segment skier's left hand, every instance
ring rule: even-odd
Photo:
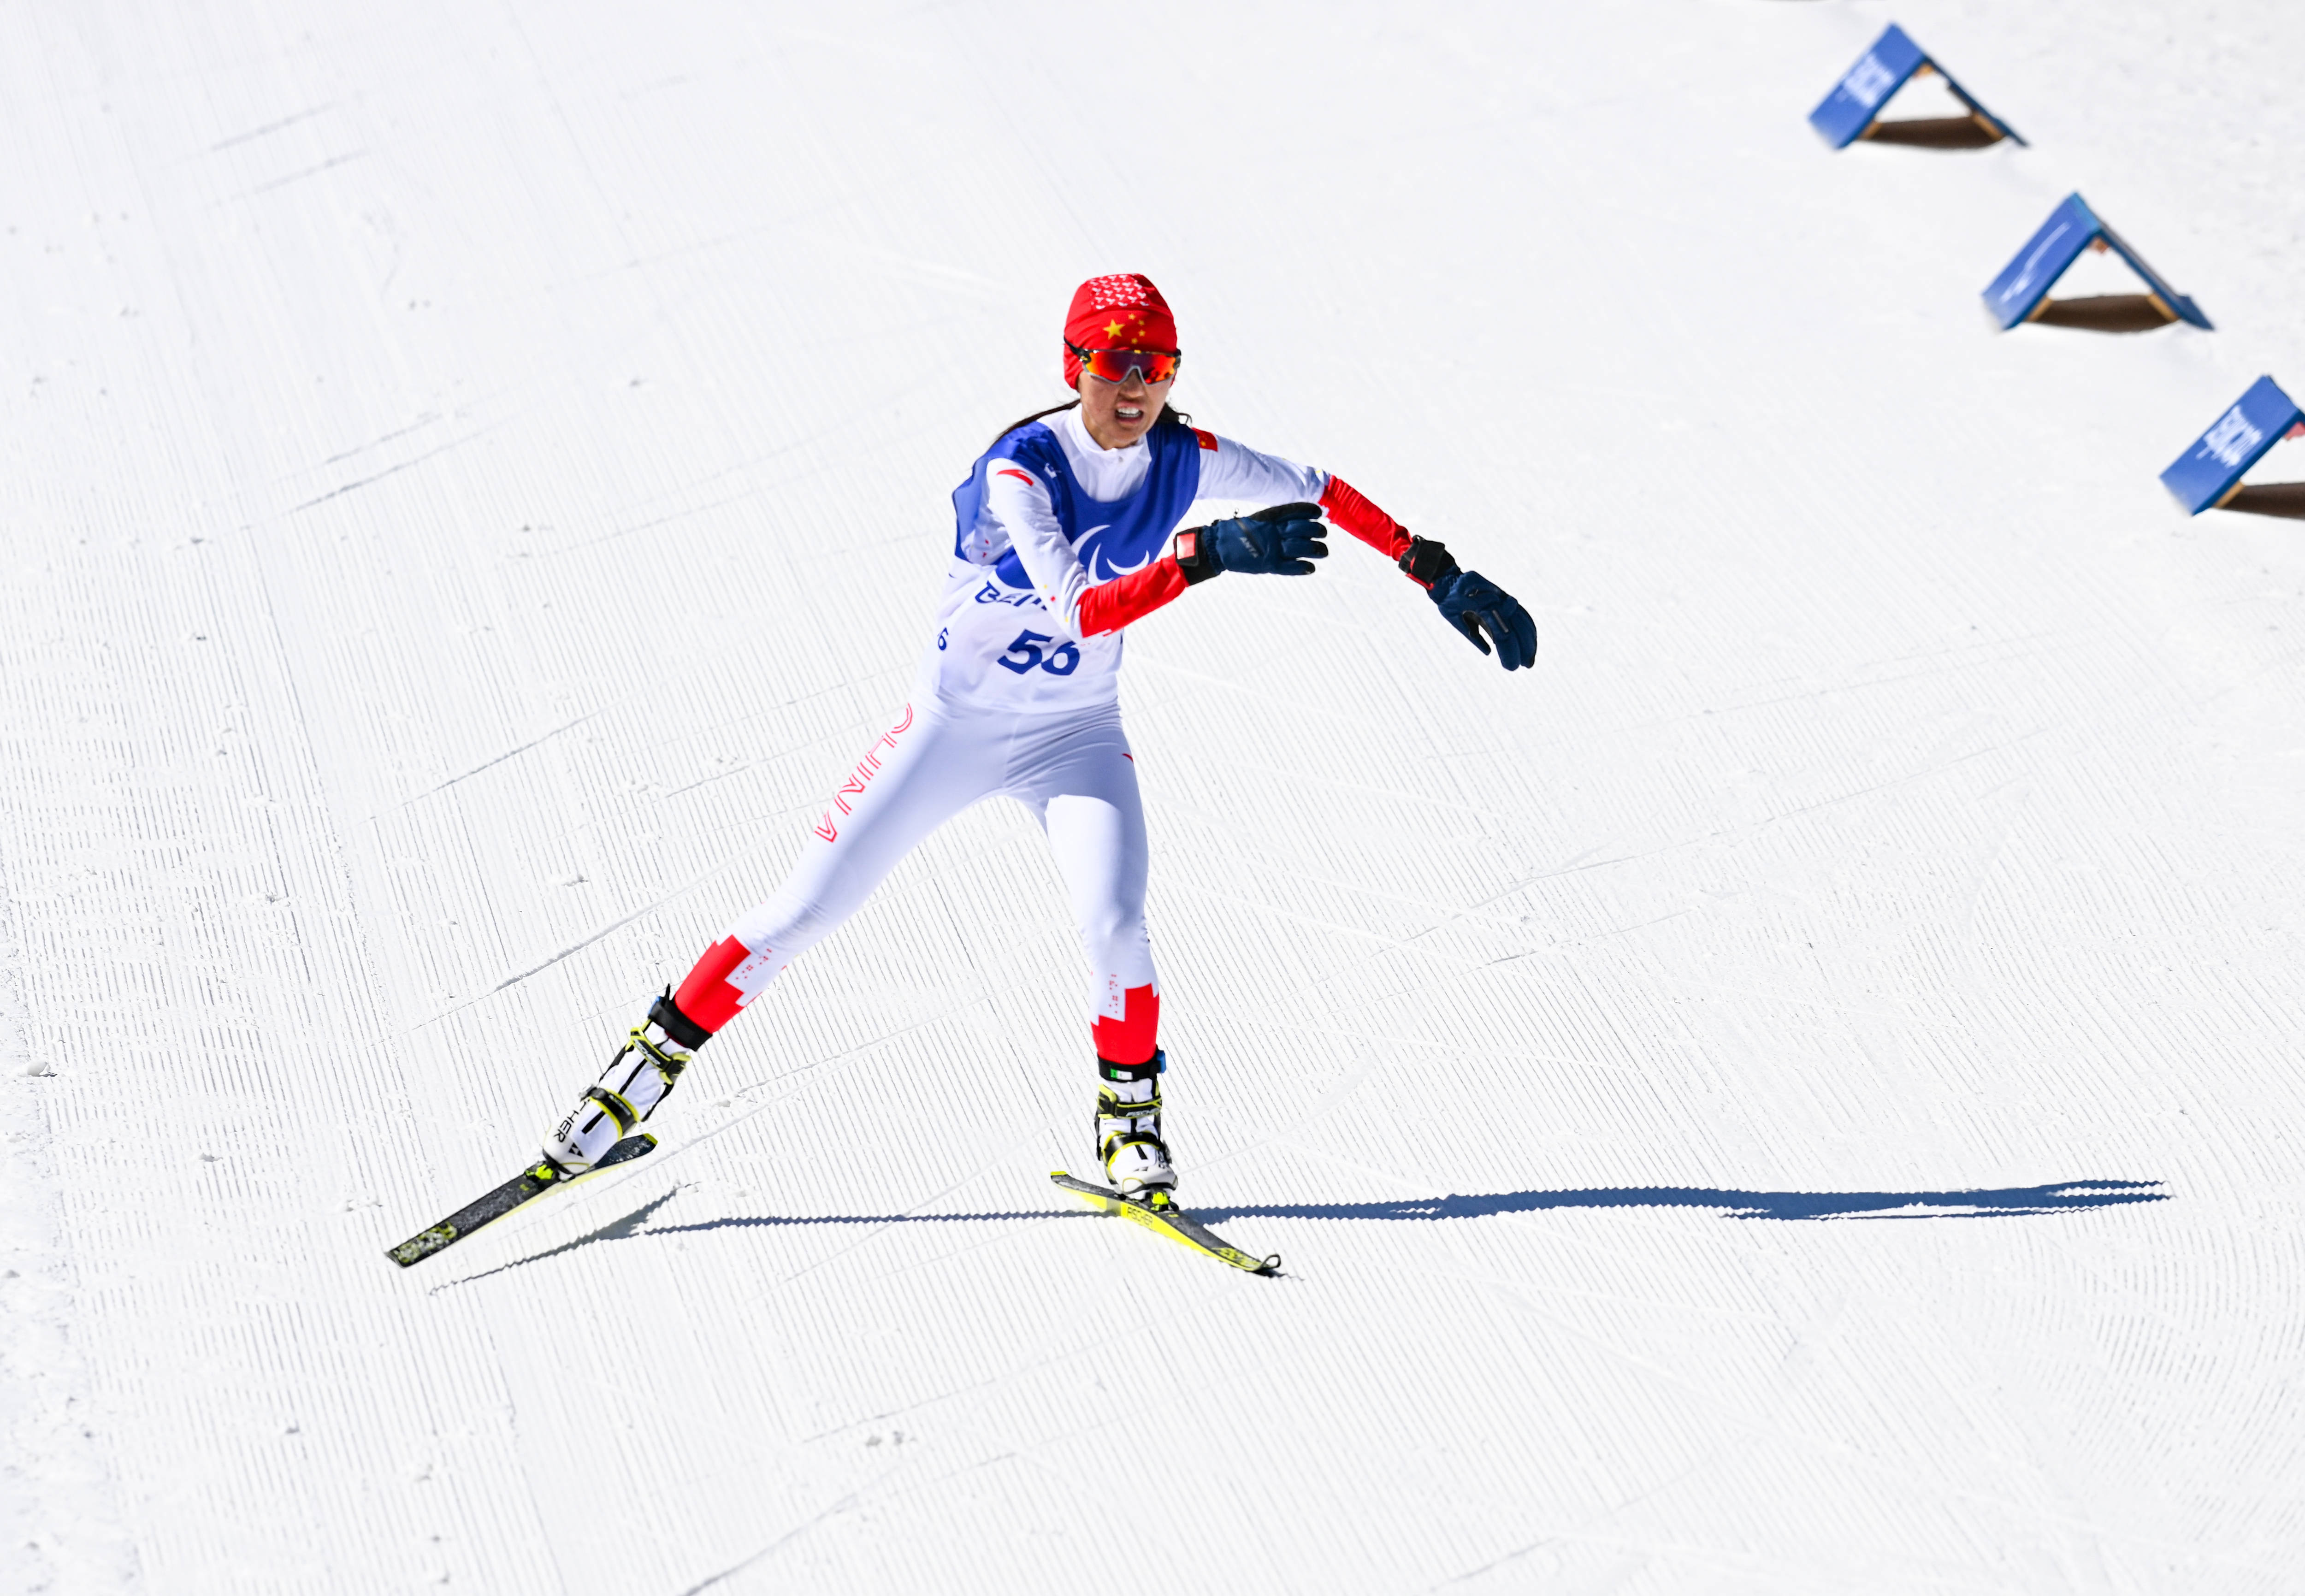
[[[1493,641],[1500,664],[1507,670],[1533,666],[1538,640],[1533,618],[1516,598],[1476,572],[1455,570],[1433,585],[1430,595],[1448,622],[1485,655],[1493,650],[1483,632]]]

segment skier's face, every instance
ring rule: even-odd
[[[1140,370],[1131,367],[1123,381],[1115,384],[1084,369],[1079,379],[1083,423],[1093,438],[1107,450],[1125,447],[1141,439],[1160,415],[1174,380],[1147,385]]]

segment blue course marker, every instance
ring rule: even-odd
[[[2037,316],[2049,301],[2049,289],[2086,248],[2097,243],[2119,255],[2148,284],[2152,298],[2167,316],[2207,330],[2215,330],[2206,316],[2190,299],[2174,291],[2132,248],[2097,216],[2077,191],[2063,200],[1983,293],[1988,310],[2004,331]]]
[[[1986,131],[2025,146],[2026,142],[2011,126],[1991,114],[1893,22],[1810,115],[1809,122],[1834,149],[1842,149],[1867,134],[1874,126],[1878,110],[1906,81],[1918,73],[1935,72]]]
[[[2239,490],[2240,480],[2275,443],[2305,428],[2305,412],[2269,376],[2262,377],[2162,474],[2161,480],[2190,514],[2223,505]]]

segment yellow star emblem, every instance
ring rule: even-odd
[[[1117,337],[1122,329],[1122,323],[1116,319],[1107,324],[1106,331],[1108,337]]]

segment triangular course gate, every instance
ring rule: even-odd
[[[2224,508],[2305,519],[2305,482],[2243,487],[2240,479],[2279,440],[2305,435],[2305,412],[2269,376],[2262,377],[2160,476],[2163,483],[2191,515],[2210,508]]]
[[[2209,320],[2192,301],[2170,286],[2119,234],[2099,219],[2077,192],[2064,200],[1982,294],[1988,310],[2004,331],[2029,319],[2111,331],[2143,330],[2181,319],[2205,330],[2214,330]],[[2048,291],[2087,248],[2116,253],[2145,281],[2151,292],[2142,295],[2097,296],[2056,302]]]
[[[1950,148],[1978,148],[2008,139],[2021,146],[2027,142],[2009,125],[1993,115],[1893,22],[1810,115],[1809,122],[1836,150],[1860,140]],[[1935,72],[1969,112],[1962,117],[1880,120],[1877,112],[1910,78]]]

